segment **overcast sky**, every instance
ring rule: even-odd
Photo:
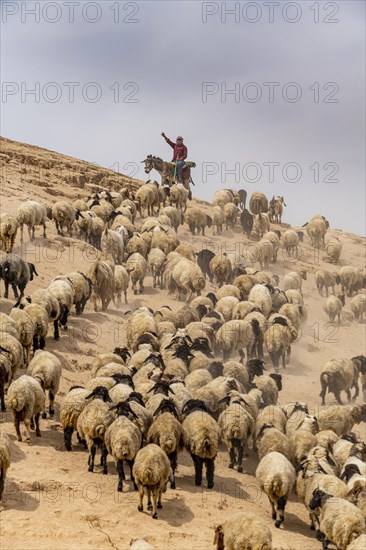
[[[162,130],[172,138],[183,134],[190,158],[198,163],[193,175],[196,196],[210,201],[215,190],[224,187],[245,188],[249,192],[262,189],[268,196],[284,195],[287,206],[283,220],[300,226],[315,213],[327,215],[332,227],[365,234],[365,2],[352,0],[333,2],[226,2],[226,13],[222,2],[176,1],[111,2],[67,1],[18,2],[1,0],[1,71],[2,87],[1,110],[1,134],[6,137],[36,145],[100,164],[145,179],[140,161],[149,153],[170,159],[171,151],[160,136]]]

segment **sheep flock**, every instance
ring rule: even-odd
[[[14,483],[20,492],[39,485],[52,455],[52,467],[62,469],[64,483],[94,483],[98,490],[108,489],[103,504],[110,514],[115,509],[126,535],[122,543],[113,532],[113,524],[104,530],[89,501],[84,500],[86,521],[97,537],[108,531],[113,548],[210,548],[233,550],[319,548],[366,549],[366,370],[365,341],[361,331],[366,319],[366,269],[353,264],[347,252],[348,240],[332,230],[329,221],[320,213],[294,227],[285,223],[287,206],[283,196],[267,197],[260,191],[248,195],[244,190],[222,189],[215,193],[210,204],[188,199],[186,189],[175,187],[168,191],[152,179],[137,188],[103,189],[70,200],[59,197],[49,205],[33,198],[13,205],[0,213],[0,275],[1,283],[0,344],[0,493],[3,529],[15,501]],[[341,350],[343,331],[360,335],[345,355]],[[191,521],[197,521],[205,538],[189,539]],[[103,548],[107,538],[95,539],[86,531],[90,548]],[[63,253],[53,262],[52,246]],[[45,252],[41,258],[31,252],[37,247]],[[315,374],[313,381],[303,385],[304,377]],[[72,539],[64,539],[65,546],[73,547]],[[29,517],[38,514],[35,503]],[[49,447],[53,454],[43,459]],[[58,524],[55,516],[49,529]]]

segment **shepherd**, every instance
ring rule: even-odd
[[[185,161],[188,155],[188,151],[187,147],[183,144],[183,137],[178,136],[175,143],[166,136],[163,131],[161,134],[165,140],[173,149],[173,155],[172,162],[175,162],[176,178],[178,183],[183,183],[183,168],[185,164]]]

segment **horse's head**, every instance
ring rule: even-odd
[[[151,172],[151,171],[154,167],[154,163],[152,155],[148,155],[145,160],[144,160],[140,162],[145,164],[145,166],[144,170],[147,174]]]

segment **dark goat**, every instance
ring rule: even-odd
[[[241,211],[240,218],[240,223],[243,229],[243,233],[245,233],[248,239],[249,237],[253,227],[254,216],[246,209],[244,209],[242,213]]]
[[[33,280],[34,275],[38,276],[34,263],[29,263],[16,254],[7,254],[0,263],[0,276],[4,281],[5,287],[4,298],[8,298],[9,289],[9,285],[11,285],[15,299],[19,299],[18,288],[20,292],[20,298],[24,297],[24,292],[28,282]]]
[[[200,268],[201,268],[202,272],[206,279],[206,275],[207,275],[211,283],[213,280],[213,275],[209,266],[210,262],[215,255],[215,253],[208,249],[204,249],[202,250],[196,254],[197,258],[197,263]]]

